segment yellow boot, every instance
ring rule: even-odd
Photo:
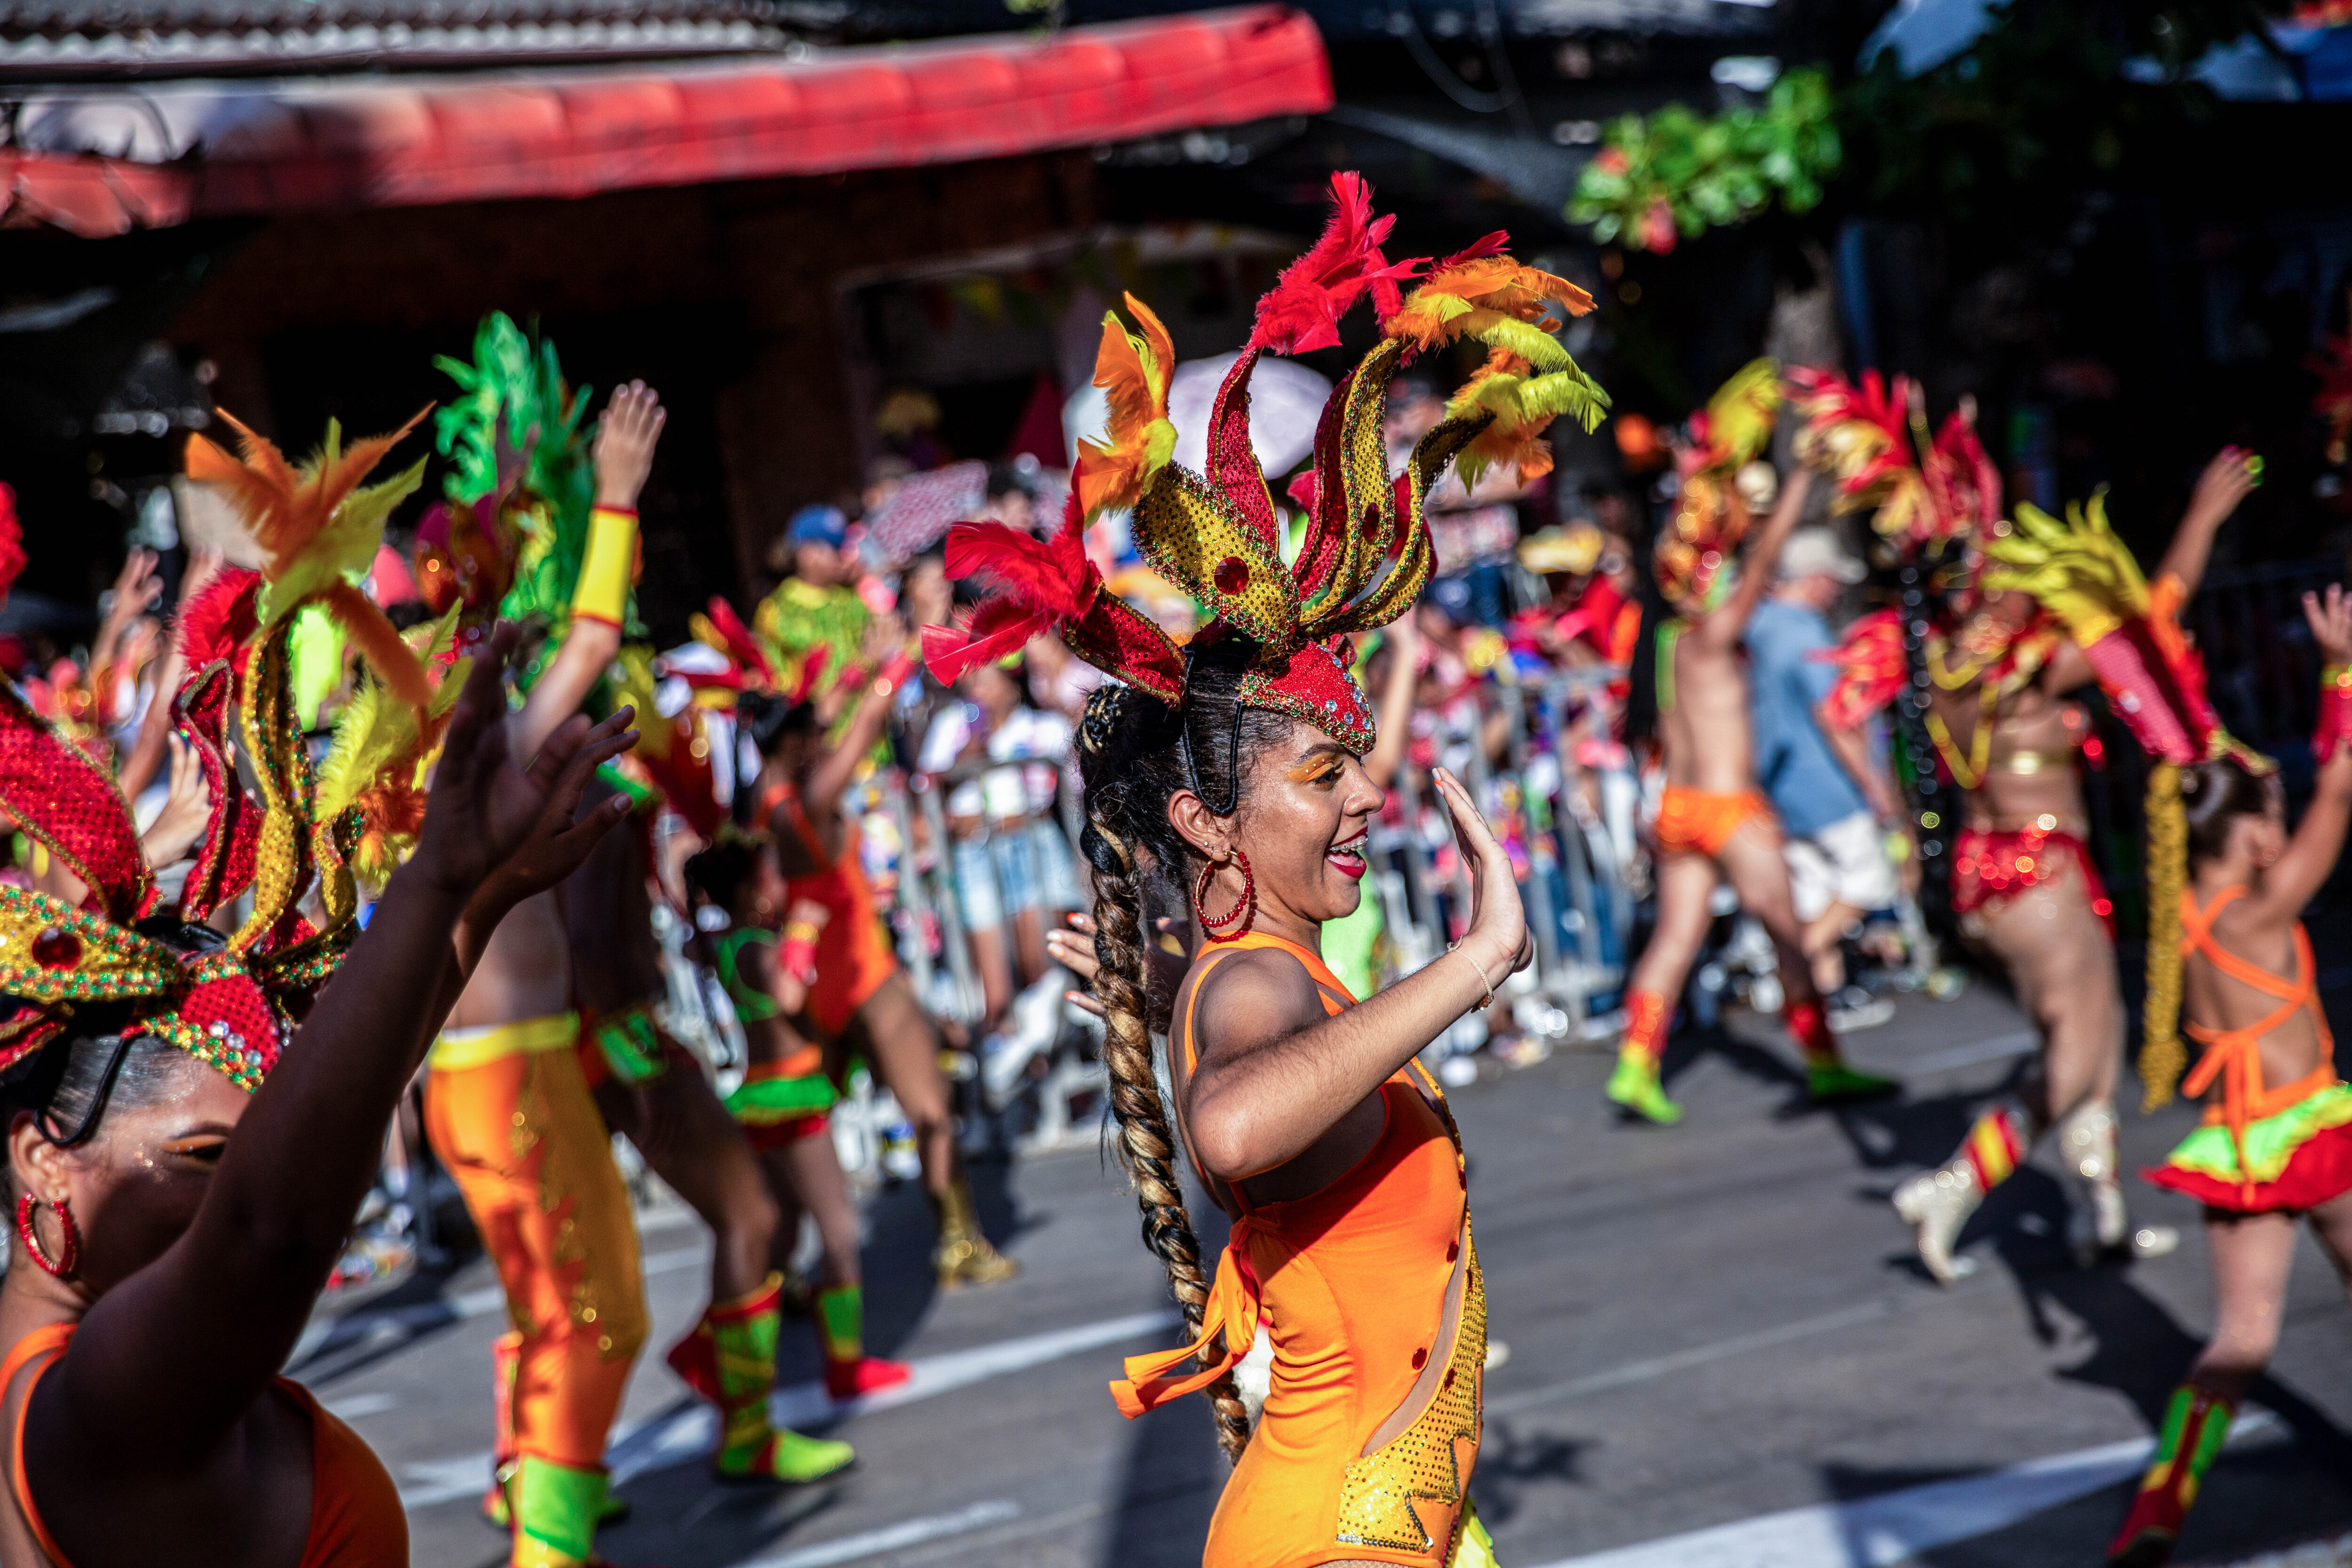
[[[966,1286],[986,1286],[1008,1281],[1021,1272],[1019,1264],[997,1252],[979,1227],[967,1178],[959,1175],[946,1192],[932,1198],[939,1232],[933,1258],[941,1291],[952,1291]]]

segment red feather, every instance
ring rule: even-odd
[[[1496,230],[1488,234],[1469,247],[1435,263],[1430,270],[1433,276],[1466,262],[1502,254],[1509,243],[1508,231]]]
[[[757,641],[725,598],[715,595],[709,602],[708,614],[712,626],[728,645],[724,650],[742,669],[755,673],[762,689],[775,686],[773,670]]]
[[[1423,263],[1418,258],[1391,265],[1380,249],[1393,226],[1393,216],[1373,216],[1370,188],[1360,174],[1343,170],[1332,175],[1333,215],[1316,244],[1281,274],[1275,287],[1259,300],[1250,345],[1290,355],[1339,343],[1338,321],[1368,291],[1373,295],[1376,310],[1384,318],[1402,305],[1401,283],[1412,279]]]
[[[27,559],[22,545],[22,529],[16,507],[14,490],[5,483],[0,483],[0,605],[4,605],[10,588],[26,567]]]
[[[922,630],[923,659],[933,677],[945,684],[951,684],[967,671],[1020,652],[1032,637],[1053,631],[1062,618],[1052,612],[1025,607],[1006,596],[987,601],[976,608],[966,622],[955,626],[926,626]]]
[[[1055,620],[1076,618],[1089,602],[1095,572],[1085,555],[1082,531],[1066,525],[1044,542],[999,522],[959,522],[950,531],[944,552],[945,571],[951,580],[983,575],[997,584],[1003,595],[1029,611],[1050,614]]]
[[[224,569],[180,611],[178,642],[186,667],[192,674],[220,659],[237,660],[242,649],[257,629],[256,599],[261,579],[258,573],[242,569]]]

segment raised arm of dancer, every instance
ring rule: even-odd
[[[2168,574],[2179,578],[2185,596],[2195,594],[2208,563],[2212,544],[2219,530],[2254,486],[2248,464],[2252,454],[2233,446],[2225,447],[2210,461],[2199,478],[2189,506],[2154,576],[2158,579]]]
[[[667,416],[655,391],[638,381],[615,388],[593,443],[596,493],[590,532],[562,646],[536,681],[522,709],[509,721],[509,742],[517,756],[528,760],[560,722],[575,714],[618,653],[636,552],[636,508]]]
[[[2315,793],[2284,852],[2263,876],[2261,889],[2246,899],[2259,920],[2284,927],[2298,919],[2336,867],[2352,817],[2352,747],[2340,734],[2329,746],[2330,754],[2318,759]],[[2331,585],[2323,596],[2305,593],[2303,606],[2327,668],[2352,668],[2352,601],[2341,585]],[[2344,700],[2323,692],[2323,702]]]
[[[884,667],[884,672],[868,682],[835,746],[816,763],[802,784],[801,805],[813,823],[828,819],[856,774],[857,768],[878,741],[905,670],[893,671],[905,656],[906,631],[895,616],[877,616],[869,625],[865,640],[865,655]]]
[[[1212,1175],[1234,1182],[1284,1164],[1307,1150],[1348,1113],[1532,956],[1528,930],[1510,860],[1459,781],[1441,768],[1435,783],[1452,815],[1458,849],[1474,869],[1470,928],[1449,953],[1335,1016],[1324,1017],[1303,972],[1295,965],[1231,965],[1202,1008],[1204,1051],[1186,1087],[1186,1124],[1199,1157]]]
[[[1417,680],[1421,640],[1416,614],[1409,613],[1389,625],[1384,634],[1391,658],[1377,713],[1378,738],[1362,763],[1366,774],[1376,788],[1385,791],[1390,787],[1410,748],[1410,722]]]
[[[1753,612],[1771,587],[1779,553],[1803,514],[1811,481],[1811,470],[1800,467],[1787,479],[1767,523],[1743,553],[1738,581],[1722,605],[1701,618],[1692,634],[1704,639],[1715,652],[1727,653],[1738,647]]]
[[[175,626],[164,652],[158,661],[154,700],[151,702],[131,751],[118,772],[117,782],[126,798],[135,800],[145,791],[163,764],[174,720],[173,700],[185,668]],[[182,610],[223,567],[226,559],[218,549],[205,548],[194,551],[181,582],[175,610]]]
[[[393,878],[369,925],[233,1131],[220,1129],[218,1160],[186,1231],[162,1257],[103,1294],[84,1319],[58,1373],[44,1380],[30,1402],[28,1446],[52,1457],[46,1478],[182,1470],[222,1439],[284,1364],[333,1265],[376,1164],[383,1127],[420,1058],[422,1012],[452,964],[451,927],[488,889],[508,897],[581,859],[609,819],[575,832],[572,814],[593,764],[619,748],[617,733],[579,747],[555,773],[524,771],[506,745],[502,683],[509,633],[475,667],[451,722],[416,853]],[[18,1158],[58,1158],[28,1125],[16,1131]]]

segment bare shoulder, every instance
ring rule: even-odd
[[[1200,1023],[1202,1048],[1245,1049],[1321,1022],[1326,1016],[1317,984],[1304,964],[1292,953],[1274,947],[1239,950],[1215,962],[1197,983],[1194,1005]]]

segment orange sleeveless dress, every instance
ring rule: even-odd
[[[297,1568],[407,1568],[409,1552],[405,1516],[394,1483],[371,1448],[343,1423],[320,1406],[309,1391],[289,1379],[278,1378],[274,1392],[309,1417],[313,1434],[312,1501],[308,1540]],[[67,1321],[47,1326],[23,1337],[0,1363],[0,1397],[26,1365],[39,1363],[19,1401],[8,1450],[10,1485],[21,1516],[37,1544],[55,1568],[73,1568],[45,1524],[31,1496],[23,1461],[24,1425],[35,1387],[65,1350],[78,1325]]]
[[[1254,1206],[1234,1189],[1244,1210],[1220,1260],[1200,1340],[1181,1350],[1129,1359],[1112,1394],[1130,1418],[1205,1385],[1249,1353],[1259,1321],[1267,1323],[1275,1358],[1264,1414],[1222,1497],[1209,1532],[1204,1568],[1279,1568],[1353,1560],[1432,1566],[1446,1563],[1468,1516],[1466,1491],[1480,1442],[1486,1315],[1482,1279],[1471,1237],[1463,1155],[1442,1091],[1415,1064],[1381,1086],[1385,1126],[1371,1151],[1328,1187],[1301,1198]],[[1237,949],[1279,948],[1297,958],[1318,985],[1327,1013],[1335,1015],[1355,1000],[1315,953],[1277,937],[1251,933],[1203,954],[1204,967]],[[1431,1358],[1446,1368],[1425,1404],[1393,1438],[1366,1453],[1375,1430],[1402,1411]],[[1450,1342],[1440,1342],[1455,1259],[1469,1249],[1459,1321]],[[1175,1033],[1189,1070],[1196,1058],[1190,1002]],[[1214,1357],[1207,1371],[1193,1371],[1195,1355]]]
[[[2315,963],[2307,931],[2297,922],[2294,947],[2300,982],[2283,978],[2222,948],[2211,935],[2211,922],[2223,907],[2248,890],[2238,887],[2224,889],[2203,910],[2185,889],[2181,897],[2182,953],[2200,952],[2223,973],[2279,1002],[2275,1010],[2250,1027],[2224,1031],[2189,1021],[2183,1031],[2206,1048],[2181,1085],[2183,1094],[2200,1097],[2219,1082],[2221,1099],[2207,1106],[2200,1127],[2172,1152],[2164,1164],[2142,1173],[2151,1183],[2197,1197],[2210,1206],[2238,1213],[2303,1212],[2352,1190],[2352,1089],[2336,1079],[2332,1037],[2317,997]],[[2304,1009],[2310,1012],[2320,1049],[2318,1066],[2302,1079],[2274,1089],[2264,1083],[2259,1041]]]
[[[815,975],[804,1007],[809,1022],[828,1038],[842,1034],[862,1006],[898,969],[898,957],[882,926],[862,864],[856,824],[845,821],[843,854],[828,862],[820,836],[802,808],[796,790],[781,783],[767,789],[761,803],[764,818],[782,807],[794,832],[813,859],[826,865],[822,871],[786,879],[787,900],[812,900],[823,905],[830,913],[816,944]]]

